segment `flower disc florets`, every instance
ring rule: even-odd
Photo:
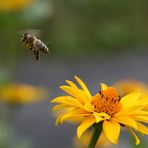
[[[109,87],[105,90],[103,90],[101,91],[93,97],[92,102],[93,108],[94,106],[94,111],[99,113],[104,112],[111,116],[111,117],[115,114],[120,111],[121,107],[121,105],[119,101],[120,101],[120,97],[119,97],[117,92],[115,88],[113,87]]]

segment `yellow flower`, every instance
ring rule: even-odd
[[[115,88],[113,87],[109,87],[106,85],[102,83],[100,92],[93,96],[90,93],[88,89],[84,83],[81,79],[75,76],[76,81],[78,82],[81,87],[82,88],[78,88],[72,81],[66,81],[69,85],[59,87],[69,95],[61,96],[56,98],[51,101],[53,103],[57,103],[59,104],[52,108],[54,111],[59,110],[64,110],[63,114],[57,118],[56,123],[57,124],[62,123],[68,119],[68,120],[72,119],[73,120],[82,117],[81,122],[77,129],[77,136],[80,138],[86,130],[94,124],[97,123],[102,123],[102,132],[112,143],[117,144],[120,133],[120,130],[121,126],[126,128],[131,132],[134,137],[136,141],[136,145],[137,144],[141,143],[135,132],[139,132],[144,134],[148,134],[148,128],[144,125],[141,123],[148,123],[148,112],[143,110],[144,106],[148,103],[148,98],[140,99],[139,100],[140,94],[136,92],[132,93],[129,94],[121,98],[119,97],[117,92]]]
[[[24,84],[10,84],[5,86],[4,86],[0,88],[0,101],[5,102],[3,103],[14,104],[25,104],[39,101],[46,96],[47,92],[46,93],[46,89],[39,87],[35,87],[30,85]]]
[[[139,81],[137,80],[131,79],[127,80],[129,79],[125,80],[122,80],[115,83],[114,85],[120,95],[122,96],[135,91],[138,92],[139,92],[143,95],[148,95],[148,86],[146,84]]]
[[[33,2],[35,0],[1,0],[0,3],[0,10],[3,11],[9,11],[18,10],[23,8],[27,6]]]
[[[121,80],[123,81],[119,81],[114,84],[115,87],[119,93],[120,96],[122,96],[132,92],[136,92],[135,91],[140,93],[141,95],[142,96],[138,99],[148,98],[148,86],[144,83],[141,82],[137,80]],[[146,106],[145,104],[144,110],[147,110],[148,112],[148,103]]]
[[[89,131],[85,132],[85,135],[84,133],[80,139],[76,136],[74,137],[73,142],[75,147],[78,148],[87,148],[88,146],[88,144],[91,138],[92,132],[92,130],[87,130]],[[100,135],[100,137],[98,141],[97,140],[96,148],[111,148],[112,147],[111,142],[107,139],[103,133]]]

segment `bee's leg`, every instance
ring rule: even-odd
[[[35,42],[34,40],[32,44],[30,44],[30,48],[29,46],[30,50],[33,50],[34,48]]]
[[[33,50],[33,47],[32,46],[28,47],[31,49],[29,50]]]
[[[30,44],[30,48],[29,46],[30,50],[33,50],[34,44],[32,44],[31,46]]]
[[[38,61],[39,59],[39,51],[37,50],[36,60]]]
[[[39,51],[38,50],[34,50],[34,54],[37,61],[39,60]]]

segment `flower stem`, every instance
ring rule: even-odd
[[[102,123],[95,123],[93,126],[94,128],[92,136],[89,144],[89,148],[95,148],[95,146],[97,142],[102,131]]]

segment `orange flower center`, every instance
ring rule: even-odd
[[[120,97],[119,97],[117,92],[115,88],[113,87],[109,87],[105,90],[103,90],[99,93],[94,96],[92,100],[92,104],[94,109],[94,111],[99,113],[104,112],[111,116],[111,117],[115,114],[121,110],[121,103],[118,101],[120,101]]]

